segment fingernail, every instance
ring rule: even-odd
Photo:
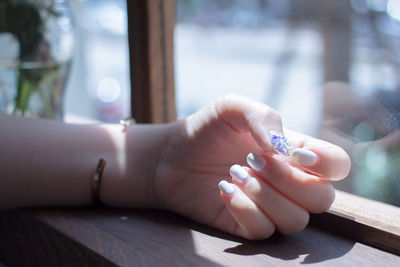
[[[292,155],[293,160],[297,163],[304,166],[311,166],[315,164],[317,162],[318,158],[317,154],[311,151],[306,149],[301,148],[295,150]]]
[[[238,165],[233,165],[230,169],[230,173],[233,178],[234,179],[239,182],[241,183],[245,181],[248,177],[248,173],[242,166]]]
[[[271,130],[269,133],[273,150],[279,154],[286,155],[290,155],[291,149],[290,144],[285,136],[280,132],[275,130]]]
[[[234,191],[235,190],[233,186],[231,186],[233,185],[224,180],[223,180],[221,181],[220,181],[218,185],[219,189],[223,192],[223,194],[227,195],[231,195]]]
[[[263,157],[262,157],[255,153],[249,153],[247,157],[247,162],[251,168],[258,172],[262,170],[265,166],[266,162]]]

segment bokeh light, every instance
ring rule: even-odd
[[[116,79],[107,77],[103,79],[99,82],[97,87],[96,90],[98,98],[103,102],[107,102],[106,103],[115,101],[120,95],[121,91],[121,89],[120,85]]]
[[[392,18],[397,20],[400,21],[400,0],[389,0],[387,3],[387,12]]]

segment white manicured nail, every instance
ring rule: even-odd
[[[242,166],[238,165],[233,165],[230,169],[230,173],[232,177],[236,180],[241,183],[247,179],[248,177],[248,173]]]
[[[222,194],[229,195],[233,193],[235,189],[234,188],[231,184],[224,180],[223,180],[221,181],[220,181],[218,185],[219,189],[224,193]]]
[[[249,153],[247,157],[247,162],[251,168],[258,172],[262,170],[265,167],[266,163],[266,162],[263,157],[260,156],[255,153]]]
[[[300,148],[301,149],[296,149],[293,153],[292,157],[295,162],[301,165],[306,166],[311,166],[315,164],[317,162],[318,158],[317,154],[311,151],[306,149]]]

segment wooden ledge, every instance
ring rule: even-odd
[[[400,266],[400,257],[373,247],[358,242],[347,234],[335,233],[315,226],[315,221],[301,233],[291,236],[276,234],[269,239],[257,242],[247,241],[193,222],[173,213],[161,211],[100,208],[52,208],[48,209],[17,210],[0,212],[0,261],[7,266],[207,266],[257,266],[305,264],[317,263],[321,265],[339,266],[343,265],[354,266],[359,265]],[[344,230],[354,229],[356,227],[341,227],[351,220],[359,225],[358,219],[350,220],[335,214],[333,210],[321,216],[318,224],[332,225],[336,233],[338,228]],[[335,216],[330,218],[326,224],[328,216]],[[365,236],[371,236],[368,231]],[[338,218],[345,220],[340,222]]]
[[[367,199],[341,191],[337,190],[335,201],[329,211],[323,214],[313,214],[311,217],[311,223],[316,226],[341,234],[363,243],[395,254],[400,255],[400,208],[383,203]]]

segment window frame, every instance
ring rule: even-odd
[[[170,122],[176,120],[174,75],[174,58],[173,35],[175,24],[175,0],[151,0],[147,1],[133,0],[134,1],[127,0],[129,53],[130,58],[131,100],[131,113],[133,118],[140,123],[161,123]]]
[[[131,114],[138,123],[164,123],[176,120],[176,112],[174,78],[174,49],[173,45],[175,21],[175,0],[127,0],[129,51],[130,61],[131,95]],[[330,209],[324,213],[311,215],[311,224],[351,238],[362,243],[396,254],[400,256],[400,208],[364,198],[351,194],[336,190],[336,200]]]

